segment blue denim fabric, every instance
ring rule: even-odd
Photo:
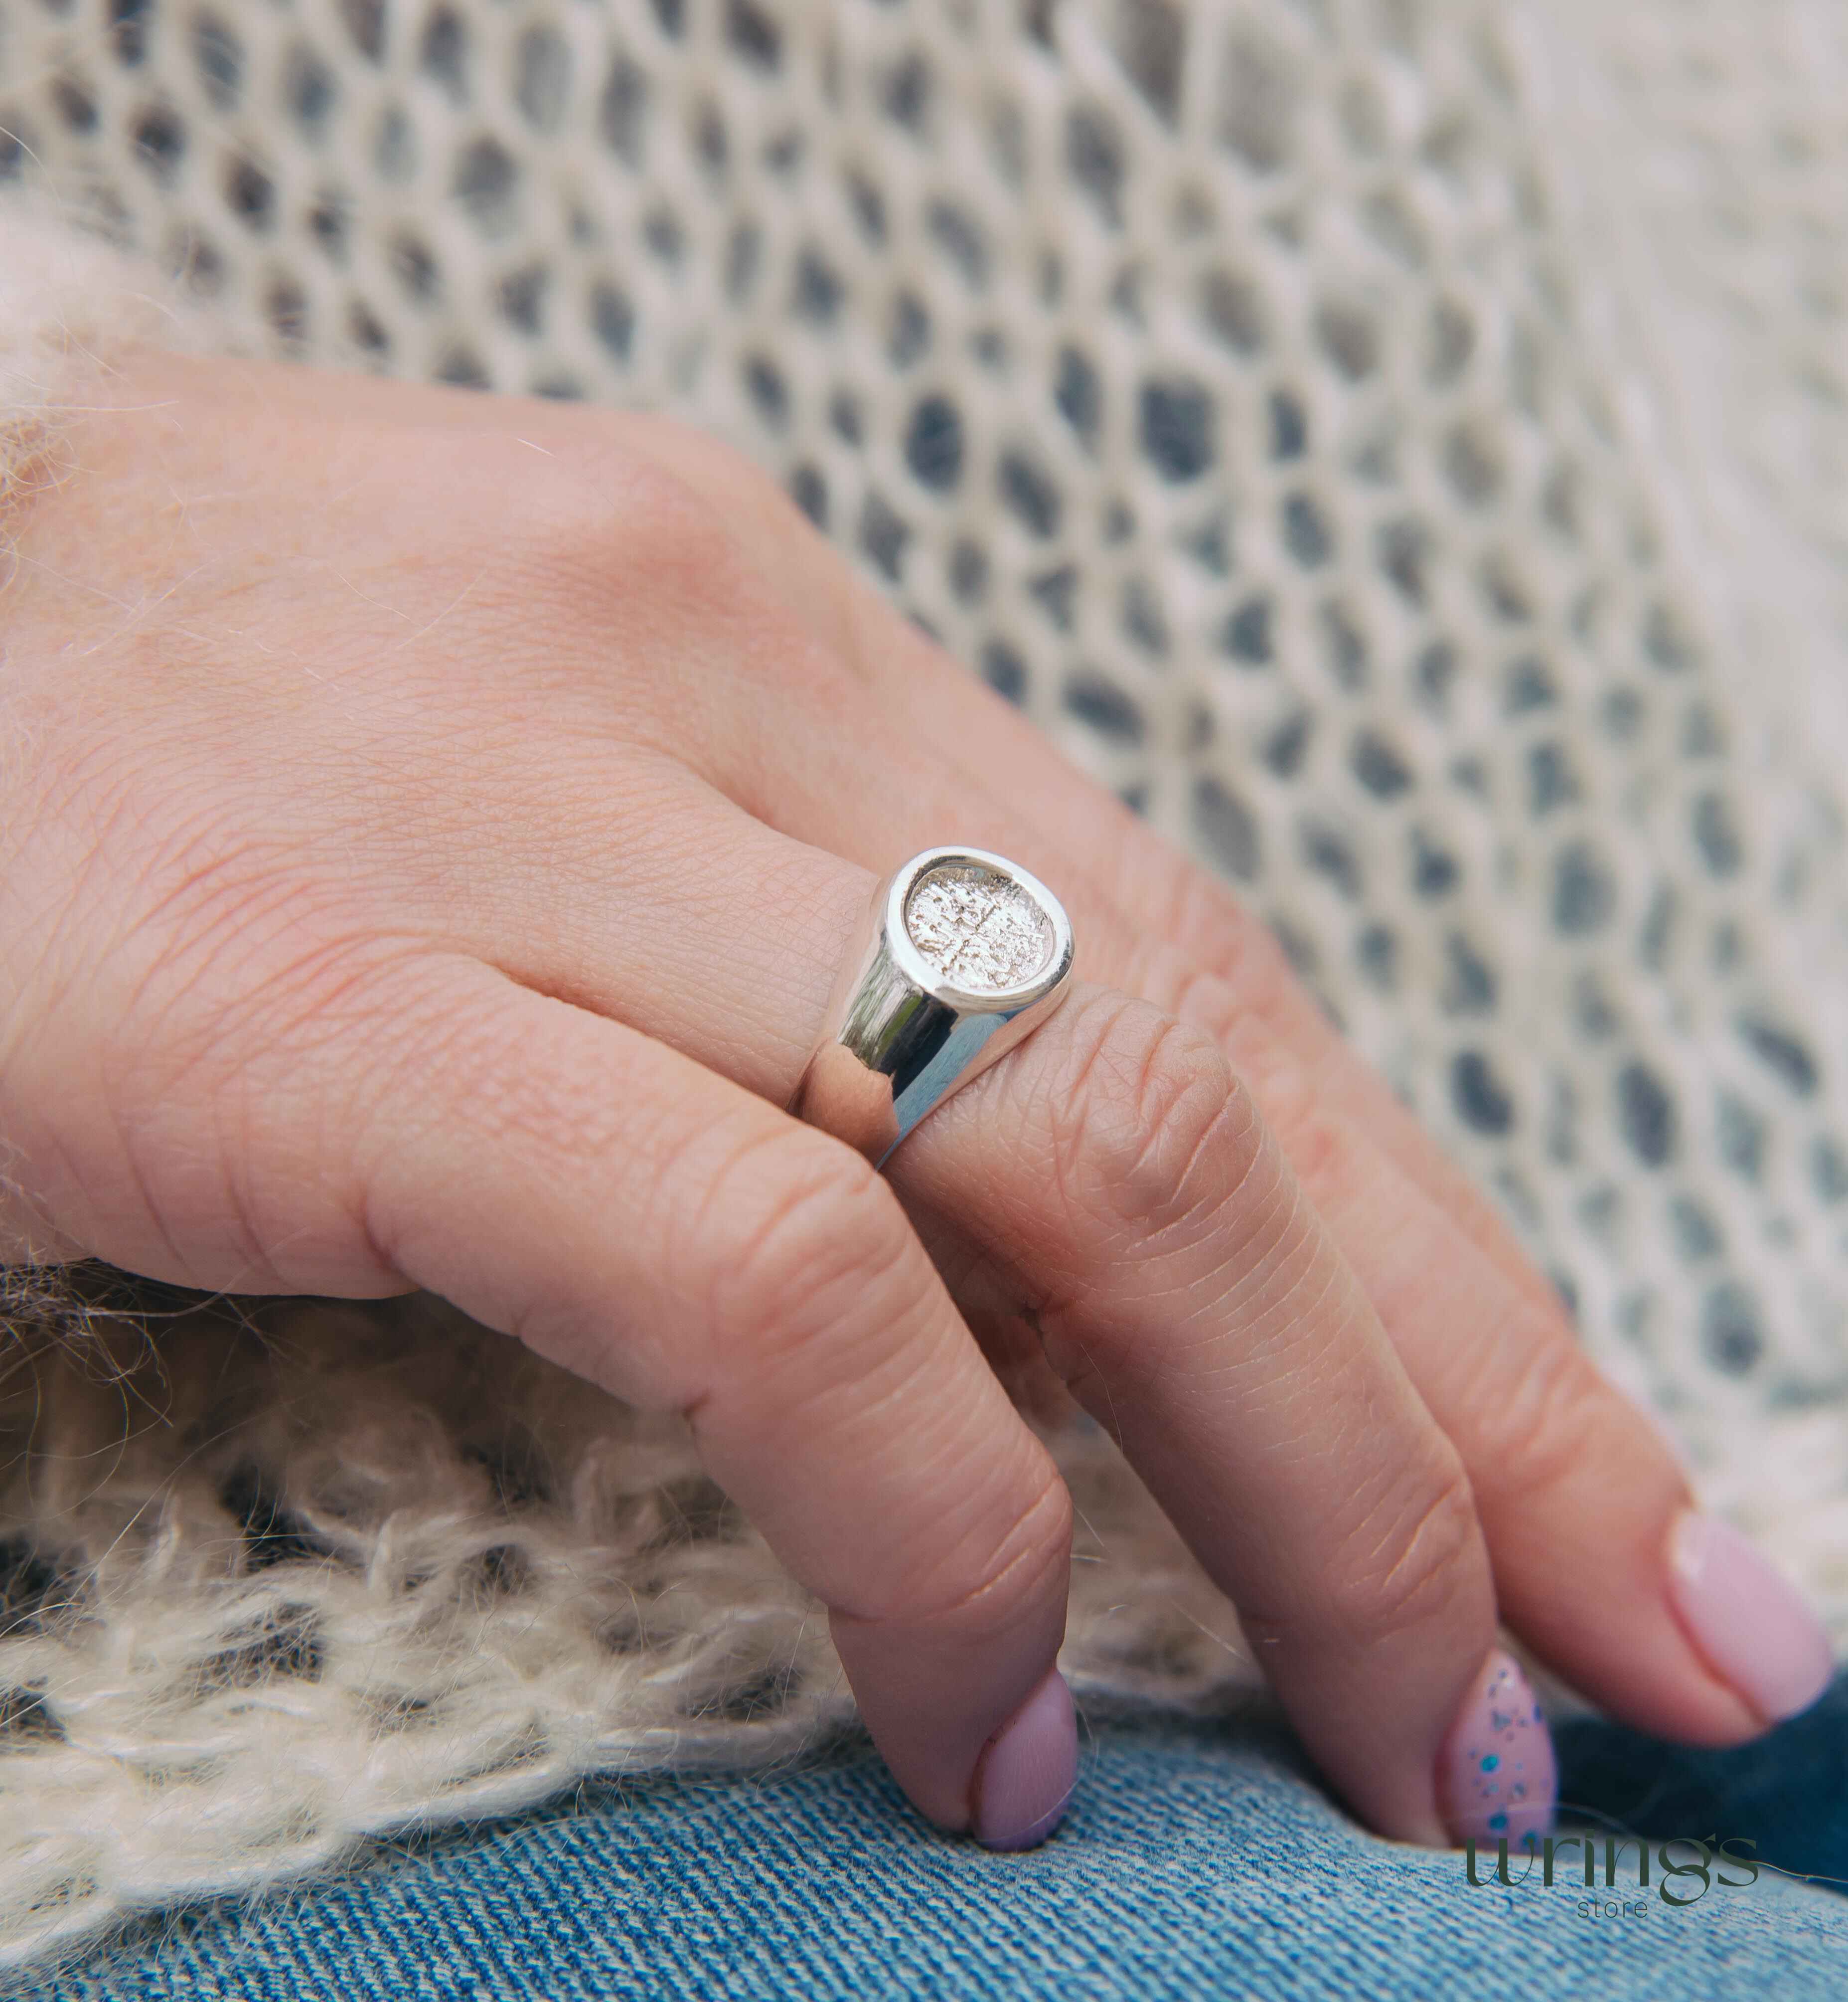
[[[540,2002],[614,1997],[951,1997],[1322,1998],[1576,1997],[1581,2002],[1681,2002],[1759,1993],[1781,2002],[1837,2002],[1848,1990],[1848,1902],[1770,1875],[1677,1910],[1634,1883],[1600,1892],[1596,1917],[1571,1860],[1553,1884],[1468,1885],[1461,1858],[1379,1843],[1351,1825],[1320,1792],[1288,1736],[1261,1720],[1229,1725],[1122,1714],[1093,1718],[1079,1794],[1065,1829],[1041,1850],[1007,1858],[931,1835],[909,1813],[868,1747],[853,1742],[796,1771],[758,1781],[601,1786],[505,1825],[395,1846],[346,1878],[244,1908],[209,1908],[152,1928],[65,1979],[17,1990],[18,2002]],[[1733,1834],[1775,1846],[1774,1817],[1817,1792],[1804,1747],[1828,1744],[1837,1778],[1803,1837],[1839,1862],[1848,1851],[1848,1798],[1839,1784],[1848,1685],[1822,1711],[1749,1753],[1749,1814],[1714,1781],[1691,1823],[1677,1819],[1689,1796],[1671,1791],[1641,1823],[1661,1834]],[[1597,1725],[1562,1732],[1567,1794],[1637,1784],[1644,1742]]]

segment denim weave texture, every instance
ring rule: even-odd
[[[1600,1899],[1644,1906],[1640,1916],[1587,1917],[1573,1852],[1553,1885],[1466,1884],[1462,1857],[1379,1842],[1354,1826],[1322,1794],[1288,1733],[1264,1718],[1212,1722],[1120,1711],[1091,1716],[1074,1809],[1054,1840],[1024,1857],[995,1856],[931,1833],[909,1812],[870,1746],[851,1739],[803,1767],[762,1781],[599,1785],[506,1824],[393,1846],[347,1877],[243,1906],[209,1906],[139,1932],[80,1968],[16,1992],[24,2002],[590,2002],[631,1996],[692,2002],[786,1996],[842,2002],[870,1997],[1303,1998],[1303,2002],[1573,1996],[1576,2002],[1825,2002],[1848,1993],[1848,1900],[1765,1873],[1754,1886],[1714,1889],[1682,1910],[1636,1887],[1634,1848],[1622,1882]],[[1812,1871],[1848,1857],[1848,1791],[1841,1785],[1848,1684],[1839,1684],[1817,1712],[1739,1753],[1679,1755],[1605,1725],[1567,1725],[1560,1733],[1566,1798],[1587,1824],[1756,1839],[1761,1857],[1801,1850]]]

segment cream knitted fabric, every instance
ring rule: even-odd
[[[51,451],[61,420],[111,354],[138,338],[157,337],[173,317],[162,309],[158,280],[47,214],[37,212],[16,198],[0,223],[0,511],[4,509],[16,483]]]
[[[1672,1428],[1707,1490],[1800,1572],[1848,1637],[1848,961],[1839,682],[1848,639],[1848,452],[1841,420],[1843,20],[1833,0],[1606,7],[1473,0],[538,0],[521,7],[303,0],[263,9],[0,0],[0,166],[177,270],[251,345],[410,375],[651,404],[713,426],[776,470],[829,533],[1082,763],[1240,887],[1356,1039],[1499,1202],[1573,1302],[1594,1352]],[[264,1346],[204,1324],[26,1346],[9,1384],[0,1508],[0,1936],[17,1952],[189,1889],[276,1880],[405,1819],[513,1806],[594,1767],[783,1757],[843,1708],[821,1628],[665,1429],[643,1425],[429,1305],[283,1311]],[[1066,1664],[1076,1682],[1221,1700],[1247,1676],[1229,1619],[1094,1434],[1061,1442],[1086,1528]]]

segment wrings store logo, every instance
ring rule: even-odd
[[[1527,1882],[1538,1863],[1540,1886],[1552,1887],[1556,1882],[1556,1869],[1568,1850],[1582,1850],[1582,1882],[1587,1889],[1616,1889],[1625,1851],[1635,1850],[1636,1885],[1646,1892],[1651,1886],[1651,1845],[1637,1837],[1606,1837],[1603,1844],[1603,1885],[1599,1885],[1596,1836],[1549,1837],[1517,1853],[1519,1868],[1511,1868],[1509,1843],[1505,1836],[1496,1845],[1494,1867],[1487,1876],[1481,1873],[1487,1860],[1473,1839],[1465,1844],[1466,1878],[1472,1887],[1498,1882],[1511,1888]],[[1682,1837],[1664,1840],[1654,1847],[1655,1893],[1664,1903],[1678,1907],[1695,1904],[1716,1887],[1743,1889],[1757,1882],[1761,1867],[1751,1856],[1737,1852],[1756,1850],[1756,1842],[1738,1837],[1701,1839]],[[1569,1858],[1569,1882],[1578,1868],[1578,1857]],[[1627,1857],[1622,1865],[1627,1892],[1630,1865]],[[1721,1864],[1730,1864],[1745,1875],[1728,1875]],[[1694,1851],[1692,1858],[1671,1852]]]

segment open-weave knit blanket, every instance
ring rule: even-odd
[[[1797,1573],[1848,1638],[1848,15],[1836,0],[275,0],[273,5],[0,0],[0,456],[54,423],[52,358],[158,314],[158,289],[19,220],[24,203],[134,249],[242,349],[496,389],[651,405],[713,427],[777,472],[826,532],[1079,762],[1240,888],[1355,1040],[1512,1217],[1603,1362],[1673,1432],[1704,1491]],[[434,1303],[199,1306],[95,1270],[5,1275],[0,1334],[0,1962],[71,1942],[136,1907],[302,1873],[392,1827],[515,1808],[591,1771],[783,1760],[851,1714],[825,1627],[666,1426],[640,1420]],[[1060,1441],[1083,1522],[1065,1667],[1075,1685],[1222,1704],[1254,1683],[1232,1620],[1100,1437]]]

